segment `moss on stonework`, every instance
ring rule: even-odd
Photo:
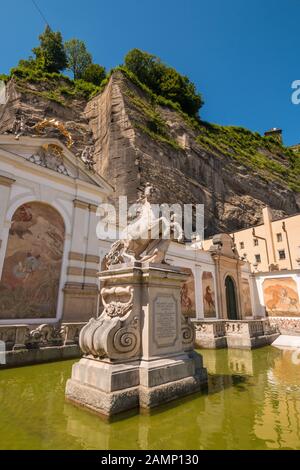
[[[83,99],[87,101],[93,97],[103,89],[103,88],[82,80],[73,80],[67,76],[56,73],[48,73],[44,71],[32,69],[24,67],[17,67],[11,70],[10,78],[13,78],[20,87],[24,90],[32,91],[32,86],[37,86],[43,89],[41,92],[37,91],[37,94],[42,93],[45,98],[63,105],[68,105],[69,100],[78,99]]]
[[[149,127],[142,125],[138,123],[134,123],[135,127],[148,135],[153,139],[160,142],[171,146],[175,149],[178,150],[183,150],[180,146],[176,141],[164,136],[150,130]]]
[[[146,99],[142,99],[130,90],[127,89],[124,94],[129,98],[130,102],[137,110],[141,112],[145,118],[145,125],[137,122],[133,123],[135,127],[141,130],[155,140],[169,145],[173,147],[174,149],[179,150],[181,149],[180,145],[169,135],[168,128],[167,124],[158,111],[157,112],[156,106],[151,99],[148,102]]]
[[[278,140],[271,137],[266,137],[241,127],[229,126],[222,126],[203,122],[197,126],[199,133],[196,139],[198,144],[212,153],[217,157],[224,155],[234,160],[248,168],[252,168],[268,180],[277,180],[288,185],[289,188],[295,191],[300,191],[300,155],[294,152],[289,148],[282,145]]]
[[[197,134],[196,143],[211,154],[220,159],[227,157],[226,165],[235,167],[237,163],[254,175],[268,181],[276,181],[296,192],[300,192],[300,150],[293,150],[282,145],[280,141],[270,136],[266,137],[241,127],[231,126],[223,126],[207,123],[184,113],[178,104],[156,94],[145,85],[139,81],[135,75],[124,67],[118,67],[111,71],[100,87],[81,80],[74,80],[61,74],[51,73],[19,66],[11,71],[11,76],[0,75],[0,80],[7,82],[11,77],[15,82],[20,92],[32,94],[70,108],[76,100],[85,102],[103,91],[113,71],[119,71],[134,85],[143,93],[139,94],[126,87],[125,94],[133,107],[142,119],[133,120],[133,125],[154,140],[168,145],[177,150],[183,149],[174,138],[171,129],[162,115],[162,106],[175,111],[182,119],[188,128],[193,130],[193,134]]]

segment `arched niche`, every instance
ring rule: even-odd
[[[216,300],[213,273],[204,271],[202,275],[202,284],[203,298],[203,302],[204,318],[216,318]]]
[[[56,209],[45,203],[35,201],[21,205],[14,213],[12,217],[0,285],[0,319],[54,319],[56,314],[63,255],[65,238],[65,227],[63,218]]]
[[[189,275],[187,279],[184,283],[181,290],[181,302],[182,314],[186,316],[192,317],[196,317],[196,310],[195,287],[195,281],[193,271],[189,268],[181,267],[181,272],[185,272]]]
[[[228,275],[225,280],[226,303],[227,311],[227,318],[231,320],[237,320],[238,318],[237,294],[235,283],[232,277]]]

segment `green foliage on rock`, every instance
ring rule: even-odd
[[[87,50],[85,45],[82,41],[75,39],[66,42],[64,47],[61,33],[55,33],[47,26],[45,31],[40,37],[40,46],[34,49],[35,58],[31,57],[26,60],[20,60],[18,66],[12,69],[9,77],[5,77],[6,82],[9,78],[13,78],[18,82],[19,88],[30,93],[38,95],[62,105],[68,105],[71,99],[89,99],[102,90],[101,84],[106,76],[104,68],[99,65],[92,63],[92,56]],[[73,71],[75,79],[73,80],[67,76],[62,75],[61,71],[67,67]],[[33,84],[40,84],[40,90],[34,89]]]
[[[177,142],[173,139],[169,132],[167,124],[162,117],[159,112],[156,108],[155,102],[146,100],[141,98],[128,89],[125,93],[129,99],[131,104],[136,110],[141,112],[143,117],[143,123],[139,120],[134,120],[133,123],[135,127],[148,135],[153,139],[161,142],[171,146],[176,150],[180,150],[181,148]]]
[[[16,82],[21,92],[34,94],[56,102],[64,106],[71,105],[72,100],[77,99],[87,101],[101,90],[99,87],[81,80],[73,80],[67,76],[56,73],[48,73],[40,69],[33,69],[19,66],[11,70],[10,78],[13,78]]]
[[[0,81],[2,81],[6,83],[9,81],[9,76],[5,74],[0,74]]]
[[[65,42],[65,50],[67,58],[67,68],[72,71],[74,79],[81,79],[83,78],[87,68],[92,65],[92,55],[88,51],[84,42],[80,40],[76,39],[72,39]]]
[[[39,46],[33,49],[33,51],[36,57],[36,66],[50,73],[58,73],[63,70],[67,67],[67,58],[65,50],[61,33],[52,31],[50,27],[47,25],[44,33],[39,36],[40,44]]]
[[[181,109],[190,116],[197,116],[203,102],[201,95],[196,91],[196,87],[187,77],[180,74],[174,69],[165,65],[158,57],[147,53],[137,49],[132,49],[125,57],[125,65],[126,69],[133,73],[138,79],[142,83],[152,90],[155,94],[173,102],[181,107]]]
[[[85,70],[82,77],[85,82],[91,83],[97,86],[100,86],[106,78],[106,71],[104,67],[98,64],[90,64]]]
[[[267,180],[280,180],[285,182],[293,191],[300,191],[300,156],[295,153],[290,149],[282,145],[278,140],[271,137],[266,137],[241,127],[231,126],[222,126],[214,124],[202,123],[197,126],[199,133],[196,139],[197,143],[218,157],[226,156],[238,162],[246,168],[250,168],[255,171]]]

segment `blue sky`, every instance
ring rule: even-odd
[[[272,127],[281,127],[284,132],[284,141],[288,145],[300,142],[300,105],[293,105],[291,101],[291,83],[300,78],[300,34],[299,30],[300,0],[105,0],[37,0],[52,28],[61,31],[65,39],[76,37],[85,40],[95,60],[108,68],[120,64],[128,50],[137,47],[160,56],[162,60],[190,77],[204,97],[205,105],[201,112],[202,119],[226,125],[239,125],[261,132]],[[26,58],[37,43],[37,37],[44,28],[44,24],[30,0],[1,1],[0,58],[0,73],[7,73],[11,67],[15,66],[20,58]]]

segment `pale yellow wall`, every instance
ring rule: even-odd
[[[273,264],[277,264],[280,270],[285,269],[299,269],[300,263],[300,214],[276,221],[268,220],[268,213],[264,208],[264,224],[260,225],[233,233],[239,256],[247,255],[247,259],[251,264],[252,271],[254,270],[253,265],[255,262],[255,255],[261,255],[261,263],[258,264],[258,271],[269,271],[269,264]],[[266,243],[263,239],[258,239],[258,246],[254,246],[253,228],[255,228],[255,234],[260,237],[266,239]],[[286,235],[282,227],[284,221],[287,233],[290,247],[291,261],[290,260]],[[280,260],[279,258],[278,250],[285,250],[286,260]],[[204,242],[204,249],[208,250],[212,243],[211,239]],[[277,236],[280,232],[282,236],[282,242],[277,242]],[[244,242],[244,248],[241,248],[240,243]],[[267,256],[266,245],[268,250]],[[268,231],[268,223],[270,228]],[[269,255],[269,263],[268,262]]]

